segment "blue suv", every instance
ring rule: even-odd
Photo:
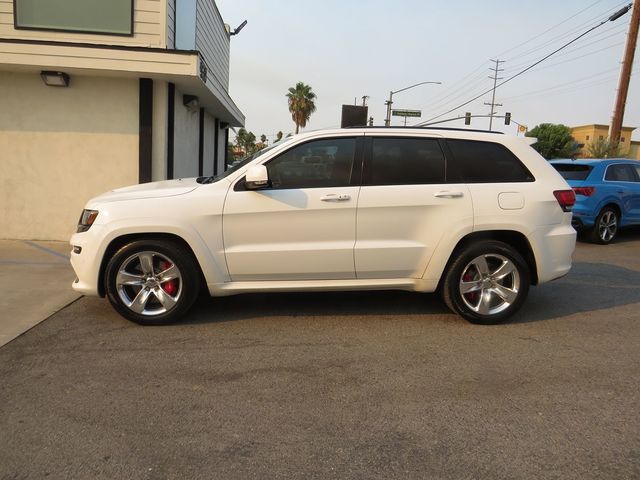
[[[615,238],[620,227],[640,224],[640,161],[621,159],[579,159],[575,160],[554,160],[550,162],[576,192],[576,203],[574,207],[572,224],[576,230],[584,232],[590,241],[601,244],[608,244]]]

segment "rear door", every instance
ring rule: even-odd
[[[439,139],[421,136],[403,137],[377,135],[365,137],[365,159],[363,167],[363,183],[359,197],[357,217],[357,237],[355,249],[355,265],[357,278],[421,278],[434,251],[443,238],[459,231],[471,232],[473,224],[472,200],[465,184],[447,183],[446,161]]]
[[[607,185],[611,188],[613,193],[619,197],[623,209],[622,216],[622,224],[636,223],[640,222],[640,183],[636,169],[632,165],[621,163],[619,164],[612,164],[607,167],[604,180]]]

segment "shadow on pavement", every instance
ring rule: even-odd
[[[188,324],[233,321],[262,317],[289,316],[326,317],[343,316],[401,316],[412,315],[439,316],[446,315],[453,320],[458,319],[446,307],[438,294],[424,294],[396,291],[378,291],[372,292],[267,293],[261,294],[245,294],[227,297],[201,299],[183,322]],[[528,299],[522,309],[513,317],[513,323],[526,323],[554,319],[580,313],[640,303],[640,272],[609,264],[575,262],[569,275],[559,280],[531,288]]]
[[[640,238],[640,226],[634,225],[635,226],[624,227],[619,230],[618,235],[610,245],[629,243],[630,242],[637,242]],[[586,238],[586,232],[580,232],[578,236],[578,240],[582,243],[591,243]]]
[[[513,321],[520,323],[554,319],[578,313],[605,309],[640,303],[640,272],[610,264],[575,262],[569,275],[559,280],[530,289],[529,297],[523,308]]]

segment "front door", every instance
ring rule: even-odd
[[[359,191],[359,175],[354,170],[356,139],[352,137],[335,137],[337,138],[312,140],[295,146],[265,163],[268,171],[270,187],[255,191],[246,190],[242,179],[232,186],[227,196],[223,213],[223,236],[227,264],[232,281],[351,279],[355,278],[354,259],[356,208]]]

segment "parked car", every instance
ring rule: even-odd
[[[72,287],[83,294],[105,296],[122,316],[141,324],[161,324],[174,321],[187,312],[203,287],[213,296],[266,291],[403,290],[441,293],[449,308],[471,322],[485,324],[503,322],[521,307],[531,286],[563,276],[570,270],[576,232],[571,226],[571,209],[576,197],[563,178],[522,139],[498,134],[461,130],[402,128],[362,128],[320,131],[298,135],[274,145],[215,177],[170,180],[118,189],[88,201],[72,240],[71,262],[78,277]]]
[[[550,162],[576,192],[576,203],[573,210],[573,226],[579,231],[585,233],[586,238],[595,243],[608,244],[615,239],[620,227],[640,224],[640,162],[634,160],[616,159],[580,159],[576,160],[555,160]]]

